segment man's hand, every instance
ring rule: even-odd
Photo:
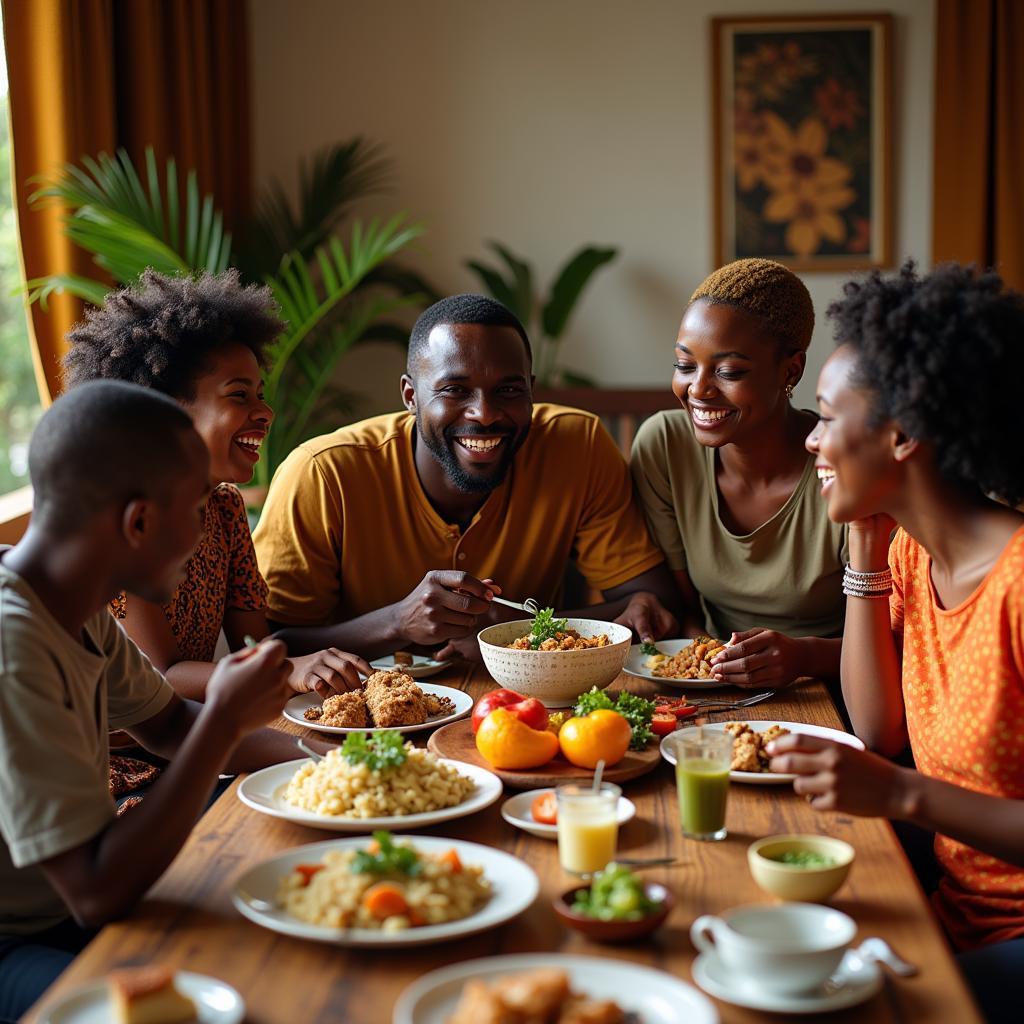
[[[757,628],[733,634],[728,646],[713,657],[711,661],[714,680],[741,687],[776,687],[783,686],[799,676],[807,674],[804,668],[804,645],[800,639],[792,638],[773,630]]]
[[[315,653],[291,659],[292,667],[289,684],[295,693],[305,693],[315,690],[322,700],[334,694],[360,689],[362,682],[360,676],[368,676],[374,671],[362,657],[333,648],[329,648]]]
[[[478,619],[489,610],[491,596],[501,590],[489,581],[482,581],[461,571],[432,571],[427,573],[414,590],[397,605],[398,631],[402,642],[431,646],[456,637],[462,637],[473,631]]]
[[[216,715],[223,725],[234,732],[236,740],[278,716],[292,692],[288,682],[293,667],[286,657],[286,647],[280,640],[265,640],[255,647],[236,652],[221,659],[208,683],[204,708],[201,714]]]
[[[899,818],[906,816],[905,782],[908,771],[877,755],[856,749],[846,744],[801,734],[791,733],[770,743],[766,751],[772,756],[770,771],[798,774],[794,787],[795,792],[806,795],[811,806],[821,811],[840,811],[861,816]]]
[[[665,608],[654,594],[643,591],[639,591],[631,596],[626,607],[614,622],[627,626],[637,635],[641,642],[651,642],[669,636],[678,635],[678,623],[674,616]]]

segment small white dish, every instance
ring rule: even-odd
[[[630,647],[623,670],[627,673],[650,681],[658,685],[691,690],[722,688],[731,684],[711,679],[691,679],[657,676],[645,665],[648,655],[644,654],[640,644],[635,644]],[[693,639],[660,640],[656,644],[658,651],[670,657],[693,644]]]
[[[740,719],[734,720],[745,722],[754,732],[764,732],[773,726],[779,726],[793,733],[799,733],[832,740],[845,744],[859,750],[865,749],[862,741],[854,735],[838,730],[825,727],[802,723]],[[758,785],[772,785],[792,782],[797,776],[790,773],[776,773],[768,771],[759,773],[730,770],[730,777],[732,781]],[[660,746],[662,757],[670,764],[675,765],[676,759],[671,746],[667,741],[673,736],[678,735],[678,731],[662,739]],[[718,722],[704,725],[702,729],[722,732],[729,722]]]
[[[420,689],[425,693],[440,697],[448,697],[456,708],[452,713],[430,717],[423,724],[395,727],[390,727],[404,734],[432,729],[465,717],[471,712],[474,701],[470,695],[456,688],[427,683],[420,685]],[[378,732],[386,730],[373,727],[355,728],[323,725],[316,721],[309,721],[304,718],[304,713],[307,709],[321,706],[323,702],[315,692],[294,695],[285,705],[282,714],[288,720],[312,730],[330,734],[345,734],[353,732]]]
[[[457,1007],[464,984],[471,979],[492,983],[509,975],[549,968],[565,970],[574,990],[599,999],[613,999],[626,1011],[635,1014],[646,1024],[719,1024],[720,1018],[714,1005],[693,986],[665,972],[625,961],[602,957],[548,953],[514,954],[460,962],[432,971],[411,984],[401,994],[394,1008],[392,1024],[445,1024]]]
[[[459,938],[490,930],[516,917],[531,906],[540,890],[537,875],[525,862],[505,852],[475,843],[432,836],[394,835],[396,841],[409,840],[417,850],[438,854],[454,849],[464,864],[479,865],[493,888],[491,898],[479,910],[460,920],[390,932],[358,928],[332,928],[308,923],[292,916],[276,904],[280,882],[298,864],[316,864],[326,852],[366,848],[366,837],[338,839],[300,846],[276,855],[249,869],[236,879],[231,894],[236,910],[257,924],[281,934],[349,947],[410,947]]]
[[[198,1024],[241,1024],[245,1017],[246,1008],[241,996],[234,988],[215,978],[180,970],[175,975],[175,984],[179,991],[196,1003]],[[104,978],[83,985],[69,993],[58,1002],[48,1007],[38,1019],[38,1024],[108,1024],[112,1017],[108,983]]]
[[[557,826],[538,822],[533,819],[531,812],[531,806],[534,799],[544,794],[555,793],[553,788],[543,788],[521,792],[502,803],[501,813],[504,820],[510,824],[540,838],[557,840]],[[633,802],[626,797],[620,796],[617,809],[617,819],[620,826],[631,820],[636,814],[636,808]]]
[[[880,968],[873,962],[863,958],[849,950],[837,970],[822,988],[804,995],[782,995],[765,991],[762,987],[750,984],[733,972],[728,971],[714,953],[701,953],[694,961],[691,967],[693,979],[705,992],[725,1002],[742,1007],[769,1012],[800,1015],[836,1011],[858,1005],[871,998],[880,990],[883,980]]]
[[[306,758],[271,766],[251,774],[244,779],[237,791],[240,800],[258,812],[298,824],[337,832],[367,833],[377,830],[415,829],[470,815],[494,803],[502,795],[503,787],[500,778],[484,768],[467,763],[439,758],[475,783],[474,792],[460,804],[438,810],[407,815],[360,819],[316,814],[291,804],[284,798],[284,791],[297,769],[307,762]]]
[[[426,678],[441,672],[451,664],[449,660],[437,661],[431,658],[419,655],[412,655],[412,664],[408,665],[396,663],[394,655],[390,655],[370,661],[372,668],[382,671],[399,671],[404,672],[414,679]]]

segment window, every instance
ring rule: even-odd
[[[31,354],[26,311],[22,289],[12,188],[6,56],[0,43],[0,496],[28,483],[27,451],[29,437],[41,411]]]

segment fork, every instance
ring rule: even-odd
[[[752,698],[748,698],[742,701],[732,702],[723,700],[718,702],[712,701],[696,705],[702,712],[717,711],[724,711],[742,709],[751,707],[762,702],[770,697],[771,693],[765,693]]]
[[[751,706],[764,700],[771,696],[773,691],[765,691],[765,692],[753,695],[752,696],[731,701],[724,698],[686,698],[687,703],[699,706],[717,705],[725,703],[731,704],[737,707]]]
[[[509,607],[515,609],[523,611],[532,616],[536,616],[539,610],[539,606],[533,598],[528,598],[522,603],[517,603],[497,596],[493,596],[492,601]]]

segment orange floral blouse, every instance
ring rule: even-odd
[[[958,606],[947,610],[939,605],[930,577],[931,559],[925,550],[901,529],[896,534],[888,555],[895,580],[890,606],[892,630],[903,635],[902,682],[909,736],[917,768],[925,774],[973,791],[1024,801],[1024,527],[1019,528],[978,590]],[[1024,868],[1014,866],[938,833],[933,847],[944,873],[932,903],[958,948],[967,949],[1024,936]]]
[[[212,490],[204,511],[203,534],[187,566],[185,577],[164,609],[183,660],[212,662],[227,608],[264,611],[267,606],[268,588],[258,568],[243,500],[237,488],[230,484],[220,484]],[[111,610],[119,620],[125,617],[126,595],[122,594],[111,603]]]

